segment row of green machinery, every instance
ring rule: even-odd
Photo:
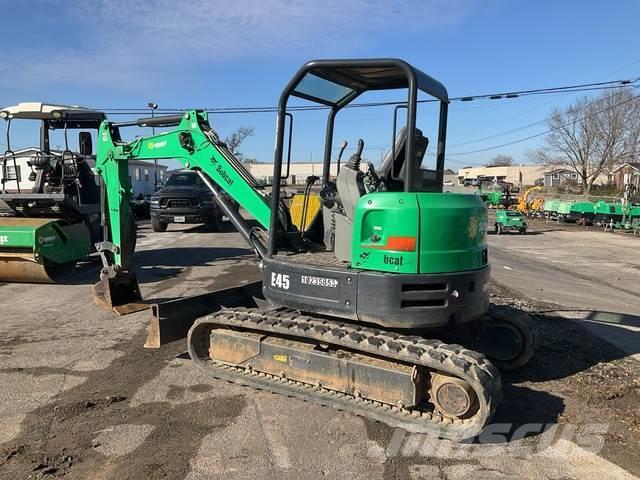
[[[96,245],[104,239],[101,220],[100,188],[92,170],[92,138],[105,118],[104,113],[79,107],[38,103],[21,103],[17,105],[0,109],[0,117],[5,120],[7,148],[0,160],[0,281],[51,283],[67,281],[73,273],[76,263],[96,251]],[[29,123],[39,126],[39,146],[12,151],[11,126],[14,122]],[[56,131],[62,132],[64,148],[51,149],[50,135]],[[130,220],[127,248],[135,249],[135,224]],[[78,132],[78,151],[71,151],[69,144],[69,132]]]
[[[96,169],[104,184],[105,238],[98,246],[104,262],[99,281],[92,289],[99,305],[122,312],[142,301],[132,266],[129,201],[131,194],[127,165],[131,159],[177,159],[186,168],[198,173],[239,233],[258,256],[262,279],[260,296],[195,320],[188,333],[188,350],[195,365],[212,377],[325,404],[415,432],[428,432],[456,440],[476,436],[489,421],[501,397],[500,368],[512,369],[524,365],[532,355],[536,335],[527,316],[490,306],[488,285],[490,270],[486,241],[487,209],[479,196],[442,192],[448,103],[447,91],[439,81],[398,59],[314,60],[304,65],[284,88],[278,105],[273,185],[260,185],[222,142],[203,111],[117,123],[104,121],[99,128]],[[339,162],[347,143],[342,145],[337,161],[332,157],[336,114],[367,91],[405,90],[407,101],[393,110],[392,146],[379,168],[360,169],[364,141],[359,139],[355,153],[341,165],[335,180],[329,176],[332,163]],[[286,108],[293,97],[327,108],[322,176],[309,178],[308,184],[319,182],[319,209],[303,213],[297,229],[282,198],[281,187],[289,170],[294,115]],[[435,168],[422,167],[429,140],[416,125],[419,92],[432,97],[439,105]],[[121,135],[123,127],[166,127],[172,130],[127,142]],[[256,220],[249,222],[237,211],[236,202]],[[302,201],[303,210],[314,202]]]
[[[560,221],[574,222],[586,225],[588,224],[609,225],[615,228],[624,229],[628,229],[640,221],[640,204],[615,202],[608,202],[601,200],[595,202],[587,201],[568,201],[556,199],[545,200],[542,210],[542,216],[548,219],[552,219]]]

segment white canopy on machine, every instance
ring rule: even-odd
[[[77,116],[85,119],[92,117],[104,119],[105,117],[104,113],[94,110],[78,106],[74,106],[51,104],[36,102],[22,102],[17,105],[6,107],[0,109],[0,118],[47,120],[58,120],[63,118],[72,119]]]

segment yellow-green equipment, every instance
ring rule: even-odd
[[[529,202],[529,198],[532,193],[543,190],[543,186],[535,186],[527,189],[517,200],[518,202],[516,208],[519,212],[526,215],[531,213],[534,211],[533,206],[533,202]]]

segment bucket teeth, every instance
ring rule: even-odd
[[[105,276],[98,282],[92,286],[93,298],[97,305],[104,309],[112,311],[120,315],[132,313],[149,308],[149,305],[144,303],[140,291],[136,275],[130,272],[120,272],[115,276],[110,278]]]

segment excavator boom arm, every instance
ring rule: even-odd
[[[131,220],[129,205],[133,192],[131,186],[128,168],[128,160],[176,159],[187,169],[198,171],[221,203],[221,191],[225,192],[252,215],[265,229],[269,228],[271,213],[269,197],[258,183],[219,139],[215,131],[210,129],[206,112],[192,110],[179,117],[157,117],[153,119],[142,119],[130,124],[115,124],[104,121],[99,129],[96,170],[104,182],[103,195],[103,224],[107,225],[105,238],[110,240],[102,244],[99,250],[111,252],[104,261],[106,271],[102,272],[111,275],[130,268],[132,251],[130,243],[136,241],[129,235]],[[149,137],[138,138],[128,144],[120,139],[119,126],[165,126],[178,124],[174,130]],[[236,223],[245,221],[238,214],[232,221],[251,245],[259,254],[262,247],[249,228]]]

